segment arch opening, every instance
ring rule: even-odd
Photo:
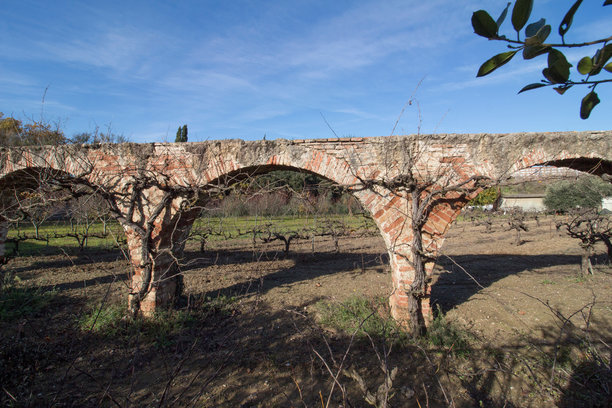
[[[3,228],[2,243],[11,243],[11,254],[6,254],[6,246],[4,246],[2,256],[6,258],[20,254],[20,242],[25,242],[30,249],[50,247],[50,236],[56,239],[76,239],[80,251],[88,245],[89,231],[80,231],[81,227],[89,229],[91,224],[99,219],[103,220],[105,235],[111,217],[107,213],[107,207],[101,197],[94,198],[98,192],[98,186],[84,182],[68,172],[48,167],[29,167],[13,171],[0,178],[0,195],[1,213]],[[16,235],[6,238],[9,230],[16,229]],[[87,227],[81,226],[82,222],[88,223]],[[96,216],[93,216],[93,211],[97,211]],[[69,223],[70,229],[65,228]],[[92,231],[91,236],[97,235]]]
[[[258,289],[252,280],[254,276],[267,277],[263,281],[264,291],[278,291],[285,286],[300,286],[312,302],[327,291],[330,298],[345,292],[355,295],[373,296],[381,290],[389,297],[391,282],[388,275],[388,260],[385,246],[377,226],[367,214],[367,208],[357,205],[359,198],[354,196],[335,181],[316,172],[287,165],[248,166],[228,173],[212,181],[211,194],[223,193],[221,198],[209,198],[200,202],[204,213],[192,223],[190,238],[193,242],[187,245],[185,253],[187,267],[183,271],[186,281],[184,285],[193,287],[202,276],[193,271],[215,266],[215,261],[219,262],[219,269],[228,271],[230,286],[208,277],[208,296],[218,289],[213,285],[221,285],[225,293],[232,293],[250,285],[251,290]],[[286,180],[289,191],[283,191],[279,178],[289,174],[298,175],[298,183]],[[268,211],[260,206],[262,202],[274,205],[280,211]],[[245,262],[244,271],[231,270],[235,262]],[[375,285],[363,281],[365,271],[370,271]],[[344,279],[335,290],[325,283]],[[236,200],[246,208],[236,209]],[[349,204],[343,211],[338,211],[338,207]],[[215,253],[210,261],[209,250]],[[202,256],[209,259],[198,263]],[[266,265],[264,273],[259,263]],[[225,205],[224,199],[234,206]],[[331,194],[334,189],[338,196]],[[382,277],[385,283],[379,283]]]
[[[606,175],[610,181],[612,178],[612,162],[607,160],[596,158],[590,158],[578,157],[578,158],[555,160],[543,162],[541,165],[568,168],[580,171],[586,173],[598,176],[602,176]]]
[[[593,277],[581,277],[581,243],[557,228],[557,224],[567,216],[547,212],[497,213],[482,210],[472,213],[465,206],[460,215],[450,225],[434,267],[431,298],[450,319],[467,325],[484,337],[491,345],[503,347],[511,344],[524,344],[526,338],[537,344],[551,340],[558,329],[555,310],[564,315],[571,309],[577,310],[594,297],[609,297],[604,289],[609,283],[609,268],[606,264],[606,245],[597,243],[593,261],[600,273]],[[522,183],[531,183],[525,188],[515,179],[504,192],[511,191],[533,193],[532,187],[538,187],[542,197],[547,185],[560,181],[557,172],[534,171],[522,173],[526,178]],[[545,163],[581,171],[589,169],[589,173],[567,173],[573,181],[577,175],[590,176],[607,174],[605,161],[595,159],[586,161],[567,160]],[[599,320],[594,332],[599,336],[609,332],[609,320]],[[517,336],[518,325],[526,331],[523,337]],[[585,324],[574,316],[571,324]],[[601,308],[596,312],[599,319],[603,317]],[[601,170],[597,171],[593,163],[600,163]],[[542,179],[543,174],[551,175],[549,179]]]

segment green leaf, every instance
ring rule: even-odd
[[[591,57],[585,56],[579,62],[577,68],[580,74],[585,75],[589,73],[592,69],[593,65],[593,61]]]
[[[558,32],[561,37],[565,37],[564,36],[570,28],[573,20],[574,15],[581,4],[583,0],[577,0],[568,11],[564,17],[560,25],[559,24]]]
[[[556,77],[552,75],[550,69],[548,68],[544,68],[542,71],[543,76],[550,82],[555,84],[560,83],[564,83],[564,81],[561,81]]]
[[[507,5],[498,18],[496,22],[497,27],[499,28],[504,21],[507,15],[508,10],[510,5],[511,5],[511,2],[508,2]]]
[[[612,62],[610,63],[609,63],[605,66],[604,66],[603,70],[604,69],[609,72],[612,73]]]
[[[533,5],[533,0],[517,0],[513,9],[512,16],[511,20],[514,28],[519,33],[530,17]]]
[[[533,36],[545,25],[546,21],[544,17],[536,22],[528,25],[527,26],[525,30],[525,33],[527,37],[531,37]]]
[[[504,65],[511,60],[514,55],[519,51],[517,50],[498,54],[491,58],[481,65],[478,72],[477,77],[481,77],[487,75],[495,70],[500,67]]]
[[[548,37],[551,32],[551,26],[549,25],[544,25],[539,29],[535,35],[530,37],[525,40],[525,44],[528,46],[532,46],[542,44]]]
[[[540,83],[542,82],[538,83],[534,83],[527,85],[521,89],[518,93],[519,94],[526,91],[543,87],[548,86],[544,83]]]
[[[551,49],[548,54],[548,68],[543,71],[544,76],[552,82],[555,83],[565,83],[569,78],[570,73],[569,69],[571,65],[567,60],[563,53],[555,49]]]
[[[600,103],[598,96],[593,90],[582,99],[580,111],[580,116],[583,120],[589,117],[592,110],[596,105]]]
[[[608,44],[601,49],[597,51],[595,56],[593,60],[593,67],[590,73],[591,75],[595,75],[599,74],[608,61],[612,56],[612,43]]]
[[[523,50],[523,58],[527,60],[534,58],[537,56],[547,53],[551,48],[548,46],[537,45],[533,46],[526,46]]]
[[[484,10],[479,10],[473,13],[471,21],[475,33],[486,38],[493,38],[497,36],[498,28],[496,23],[488,13]]]

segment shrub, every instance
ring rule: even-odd
[[[551,211],[560,212],[565,212],[578,207],[583,208],[598,208],[601,204],[602,198],[606,196],[612,195],[612,184],[605,182],[597,177],[584,177],[575,181],[562,181],[552,184],[547,187],[546,194],[544,201],[545,206]]]
[[[495,203],[499,196],[499,192],[497,187],[493,187],[486,189],[481,192],[473,199],[469,203],[469,205],[477,206],[481,206]]]

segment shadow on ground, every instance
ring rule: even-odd
[[[465,302],[479,291],[508,276],[519,274],[526,271],[542,270],[546,268],[558,266],[572,266],[568,268],[570,275],[575,275],[579,272],[580,256],[570,255],[545,254],[533,255],[499,254],[480,254],[474,255],[468,254],[449,257],[439,257],[436,263],[436,272],[437,278],[432,286],[431,297],[433,302],[440,305],[441,309],[445,312]],[[594,264],[603,264],[605,256],[593,257]]]

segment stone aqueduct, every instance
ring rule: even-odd
[[[441,195],[433,200],[423,227],[423,251],[433,257],[441,247],[445,234],[464,206],[485,185],[502,181],[518,170],[536,165],[567,167],[607,177],[612,176],[612,131],[584,132],[497,134],[459,134],[299,140],[253,141],[231,140],[185,143],[167,143],[6,148],[0,150],[0,188],[5,189],[28,180],[35,182],[52,182],[70,187],[74,183],[74,191],[96,191],[116,204],[116,216],[125,229],[132,266],[130,299],[136,299],[144,315],[172,302],[180,283],[178,260],[183,252],[183,240],[199,212],[196,203],[206,199],[208,194],[250,176],[278,169],[292,169],[315,173],[347,188],[373,217],[388,249],[394,291],[389,299],[395,319],[405,319],[408,315],[409,286],[415,276],[410,250],[413,240],[410,192],[401,186],[407,174],[429,186],[422,194],[437,188]],[[422,301],[423,316],[430,314],[427,290]],[[425,269],[431,274],[434,262],[428,262]],[[0,237],[0,245],[6,236],[5,232]],[[448,186],[462,186],[454,190]]]

